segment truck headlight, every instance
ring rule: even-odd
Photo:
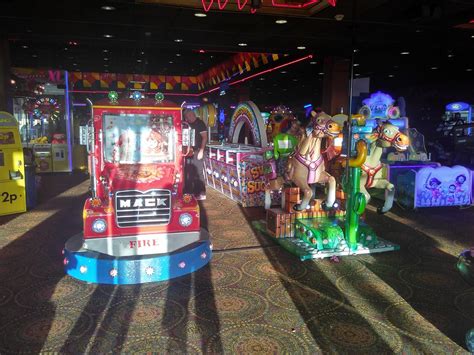
[[[190,226],[193,220],[192,216],[188,213],[184,213],[180,215],[179,220],[179,224],[184,227],[186,227]]]
[[[96,233],[102,233],[106,231],[107,225],[106,221],[103,219],[96,219],[92,224],[92,230]]]

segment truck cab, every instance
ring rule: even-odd
[[[88,149],[92,196],[86,200],[83,211],[83,249],[89,250],[118,257],[123,256],[158,254],[170,253],[200,240],[200,222],[199,205],[192,195],[183,194],[184,174],[184,159],[191,146],[192,132],[182,120],[182,108],[174,103],[166,100],[158,101],[147,99],[136,100],[128,99],[104,100],[92,105],[93,112],[88,131]]]

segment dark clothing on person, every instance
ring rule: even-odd
[[[204,165],[203,163],[204,159],[198,160],[197,157],[197,152],[191,157],[186,158],[186,165],[185,188],[185,192],[197,196],[201,195],[205,195],[206,189],[204,179],[203,169]]]
[[[195,141],[193,147],[196,155],[197,153],[201,147],[202,139],[201,132],[207,132],[207,128],[204,122],[198,118],[193,123],[189,123],[190,127],[194,130],[195,134]]]
[[[206,191],[203,169],[204,168],[203,159],[199,160],[197,158],[198,153],[201,148],[202,140],[201,132],[207,132],[207,128],[204,122],[200,119],[196,119],[193,123],[189,123],[190,127],[194,130],[195,134],[195,141],[193,147],[194,153],[192,157],[186,158],[185,188],[185,192],[192,194],[196,196],[205,195]]]

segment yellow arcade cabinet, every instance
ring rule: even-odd
[[[24,161],[23,150],[18,127],[16,119],[10,114],[6,112],[0,112],[0,215],[4,215],[18,213],[26,211],[26,199]]]

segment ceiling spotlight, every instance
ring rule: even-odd
[[[429,69],[433,70],[437,70],[439,68],[435,66],[434,66]]]
[[[471,68],[467,68],[466,71],[471,72],[474,70]]]
[[[399,53],[402,55],[408,55],[411,53],[408,51],[403,51]]]
[[[14,79],[11,79],[10,82],[13,86],[16,82]]]
[[[169,64],[173,64],[174,62],[173,61],[169,61]]]
[[[106,57],[104,58],[103,59],[103,60],[108,61],[110,59]]]
[[[291,79],[296,82],[297,81],[299,80],[297,78],[293,78],[295,79]]]
[[[278,19],[280,20],[276,20],[275,23],[278,24],[286,24],[287,22],[287,20],[283,19]]]
[[[247,43],[239,43],[238,45],[242,47],[248,46],[247,45]]]
[[[318,75],[324,75],[324,72],[319,72]]]
[[[141,51],[141,55],[144,55],[146,53],[143,51]]]
[[[104,5],[106,6],[102,6],[101,9],[107,11],[112,11],[116,9],[115,7],[111,6]]]
[[[103,49],[103,50],[104,53],[108,53],[110,51],[106,49]]]
[[[287,71],[283,70],[281,71],[280,72],[280,73],[285,74],[287,73]]]
[[[176,56],[179,57],[182,55],[180,53],[176,53]]]
[[[73,66],[77,66],[77,63],[73,63]]]
[[[474,38],[474,35],[471,35],[471,38]]]
[[[357,67],[361,64],[356,63],[353,64],[354,67]]]
[[[199,17],[202,18],[207,17],[207,14],[203,13],[195,13],[194,15],[195,17]]]
[[[450,58],[454,57],[454,54],[450,53],[449,55],[448,53],[448,58]]]
[[[30,48],[26,45],[22,45],[22,48],[25,49]]]
[[[392,78],[396,75],[391,74],[389,74],[388,77]]]
[[[304,46],[298,46],[297,49],[299,50],[303,50],[307,48]]]
[[[353,52],[356,53],[360,51],[358,49],[354,49]]]
[[[174,41],[178,43],[184,42],[182,41],[184,40],[179,38],[174,40]]]
[[[266,79],[262,77],[258,80],[264,81]]]
[[[113,38],[113,35],[109,34],[104,34],[103,37],[108,38]]]
[[[310,64],[313,65],[317,64],[317,62],[315,61],[310,61]]]
[[[359,73],[355,73],[355,76],[360,76],[360,74]]]
[[[137,62],[140,63],[143,61],[141,59],[137,59]]]
[[[33,54],[33,55],[31,56],[35,58],[39,56],[37,54]]]

